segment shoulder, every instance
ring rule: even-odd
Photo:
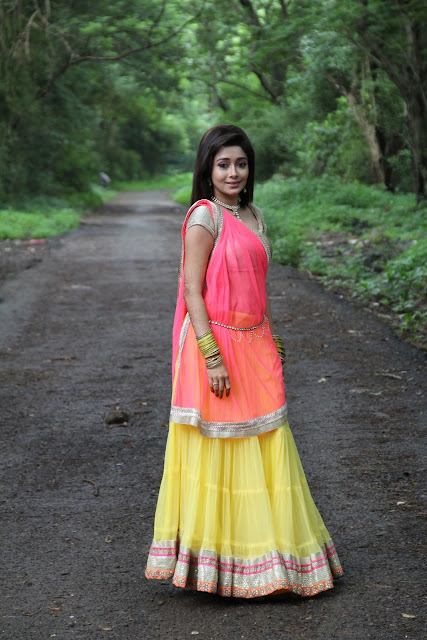
[[[214,222],[211,211],[208,204],[202,204],[206,201],[199,201],[202,203],[200,204],[196,203],[197,206],[193,209],[188,218],[186,226],[186,230],[195,225],[199,225],[205,228],[213,235],[215,235],[215,227]]]

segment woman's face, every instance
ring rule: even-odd
[[[221,147],[214,158],[211,177],[214,191],[214,196],[227,204],[237,205],[239,193],[243,190],[247,182],[249,174],[248,158],[243,150],[240,146],[228,146]]]

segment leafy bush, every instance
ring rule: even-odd
[[[186,186],[190,185],[190,190],[191,192],[192,177],[192,173],[178,173],[180,174],[160,175],[160,176],[127,182],[114,183],[117,188],[123,190],[134,191],[156,189],[167,189],[176,190]]]
[[[300,173],[311,176],[334,175],[347,179],[354,179],[363,180],[369,183],[371,179],[370,164],[367,148],[345,98],[341,97],[337,99],[337,106],[335,111],[331,111],[322,122],[314,120],[307,123],[304,131],[299,137],[296,147],[300,165]]]
[[[255,200],[264,212],[270,237],[273,241],[274,259],[284,264],[309,270],[323,281],[326,286],[344,288],[366,304],[383,306],[400,316],[400,331],[408,337],[418,336],[419,344],[423,341],[423,324],[427,319],[427,308],[425,302],[427,294],[427,206],[416,208],[413,195],[395,194],[359,183],[343,183],[326,176],[319,178],[285,179],[277,177],[257,187]]]
[[[39,238],[52,237],[73,229],[78,226],[82,214],[86,211],[100,206],[104,202],[114,196],[116,192],[111,189],[104,189],[98,185],[91,185],[91,190],[79,193],[72,193],[61,198],[41,196],[22,198],[17,202],[11,204],[6,208],[0,208],[0,240],[11,239]]]
[[[0,210],[0,239],[46,238],[58,235],[74,228],[78,225],[80,218],[80,214],[74,210],[70,209],[55,209],[57,210],[43,211],[25,212],[13,210]]]
[[[184,186],[174,191],[172,195],[173,199],[177,202],[183,205],[188,207],[190,205],[192,186]]]
[[[275,260],[283,264],[287,264],[294,267],[298,267],[300,264],[304,249],[301,235],[298,233],[290,233],[273,241],[273,254]]]

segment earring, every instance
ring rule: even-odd
[[[246,186],[243,191],[245,194],[247,193]]]
[[[212,187],[212,181],[209,177],[208,182],[209,186]]]

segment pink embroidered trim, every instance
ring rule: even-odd
[[[251,575],[268,571],[275,566],[284,566],[286,569],[300,573],[311,573],[327,565],[327,561],[319,565],[320,562],[335,555],[337,553],[334,546],[326,547],[327,551],[334,549],[333,553],[327,553],[327,556],[322,556],[309,563],[297,563],[291,560],[284,559],[279,556],[275,556],[263,562],[249,566],[222,561],[215,562],[210,556],[202,556],[192,557],[190,553],[186,553],[181,551],[178,554],[178,560],[183,563],[195,565],[202,564],[204,566],[219,567],[221,571],[243,575]],[[150,551],[150,555],[158,557],[172,557],[176,555],[175,547],[152,547]],[[169,550],[174,552],[164,554],[156,552],[159,550]],[[263,567],[265,568],[252,571],[247,571],[247,569],[254,569],[258,567]],[[312,567],[308,570],[303,570],[302,567]],[[277,559],[279,562],[272,562]],[[242,568],[242,572],[237,570]],[[231,566],[232,569],[226,568]]]
[[[319,548],[319,553],[308,557],[300,558],[274,550],[262,557],[246,560],[221,556],[208,550],[202,550],[200,555],[183,546],[178,541],[153,541],[150,551],[145,577],[152,579],[172,579],[173,585],[184,588],[190,588],[226,596],[243,597],[248,598],[266,595],[275,591],[291,591],[299,595],[308,596],[333,587],[333,580],[340,577],[343,573],[335,547],[331,541],[326,545]]]

